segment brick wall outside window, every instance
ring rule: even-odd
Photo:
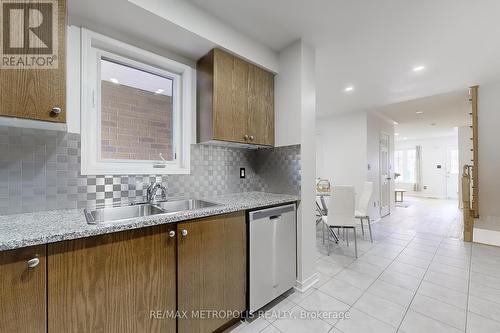
[[[161,94],[157,94],[139,89],[113,83],[106,81],[102,81],[101,92],[101,155],[103,159],[158,160],[160,152],[166,160],[173,160],[172,97]]]

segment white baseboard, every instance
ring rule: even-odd
[[[500,246],[500,217],[494,216],[481,216],[479,219],[475,219],[474,223],[473,236],[473,242],[483,244],[496,246]]]
[[[302,281],[297,280],[295,285],[294,288],[295,289],[300,292],[304,292],[311,288],[315,284],[319,281],[319,277],[317,273],[314,273],[309,277]]]
[[[473,231],[473,242],[478,243],[489,245],[497,246],[500,247],[500,231],[488,229],[477,228],[475,227]]]

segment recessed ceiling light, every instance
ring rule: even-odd
[[[416,111],[416,114],[423,114],[423,111]]]
[[[399,136],[399,133],[396,133],[393,135],[398,136]]]
[[[114,78],[110,78],[109,81],[115,84],[119,84],[119,83],[118,79]]]
[[[345,92],[351,92],[355,89],[354,88],[353,86],[349,86],[345,88],[344,91]]]
[[[393,122],[394,125],[398,125],[398,122],[396,121]]]
[[[424,70],[425,68],[425,66],[419,65],[421,66],[417,66],[413,68],[414,73],[415,72],[419,72]]]

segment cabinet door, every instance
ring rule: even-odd
[[[247,107],[249,64],[244,61],[216,48],[214,53],[213,118],[213,135],[215,140],[238,142],[246,142],[245,137],[247,134]]]
[[[45,245],[0,252],[0,325],[2,332],[18,332],[26,333],[31,332],[35,333],[46,332],[46,249]]]
[[[7,116],[57,122],[66,122],[66,116],[65,110],[66,105],[66,0],[57,0],[58,22],[53,23],[57,28],[57,35],[53,38],[50,24],[39,26],[43,31],[36,30],[39,36],[29,35],[25,33],[26,28],[13,30],[10,38],[27,45],[27,40],[30,44],[34,38],[40,38],[43,42],[46,38],[58,40],[52,40],[52,48],[57,44],[57,68],[32,69],[28,66],[21,68],[10,69],[0,68],[0,116]],[[17,4],[18,8],[23,8],[25,12],[34,5],[36,9],[37,4],[28,4],[24,7]],[[57,114],[50,111],[55,107],[61,108],[62,112]],[[50,16],[50,11],[39,9],[42,15]],[[29,49],[30,54],[25,55],[28,59],[35,55],[33,50]],[[2,3],[1,5],[8,6]]]
[[[48,245],[48,332],[176,332],[176,319],[169,319],[164,316],[167,310],[176,310],[175,237],[170,238],[168,233],[175,226],[158,226],[51,244]]]
[[[254,65],[250,65],[248,101],[248,133],[250,137],[250,142],[254,144],[274,146],[274,75]]]
[[[178,242],[178,311],[187,311],[190,317],[179,319],[178,324],[178,333],[200,333],[211,332],[231,322],[231,318],[216,319],[212,318],[201,319],[192,317],[193,311],[203,310],[216,311],[225,310],[244,311],[246,306],[246,233],[245,216],[243,212],[225,215],[178,224],[177,231],[179,235]],[[187,235],[181,236],[184,229]],[[205,313],[201,312],[200,317]]]

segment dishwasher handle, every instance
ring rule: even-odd
[[[271,220],[280,218],[281,217],[281,213],[280,215],[274,215],[269,217]]]
[[[275,207],[275,208],[268,209],[251,212],[251,220],[255,220],[265,218],[277,218],[283,214],[289,212],[295,211],[295,205],[291,204],[291,205]]]

